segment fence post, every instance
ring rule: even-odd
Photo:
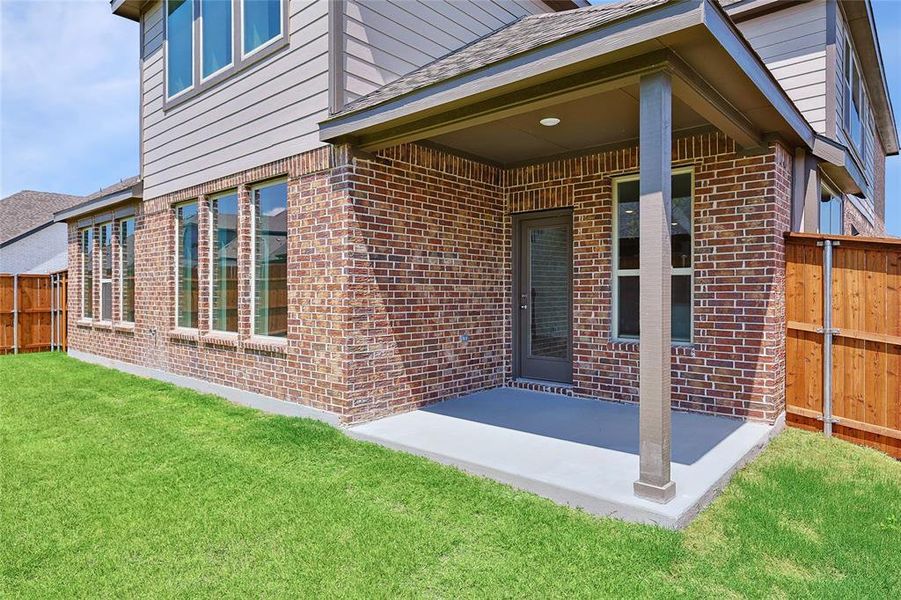
[[[55,274],[50,274],[50,314],[51,319],[50,328],[50,350],[52,353],[55,349],[55,304],[56,300],[55,293]]]
[[[823,393],[823,432],[826,437],[832,436],[833,417],[832,412],[832,381],[833,337],[837,332],[832,325],[833,304],[832,297],[833,246],[838,246],[840,242],[827,239],[822,242],[823,250]]]
[[[18,354],[18,345],[19,341],[18,326],[19,299],[18,286],[18,274],[14,274],[13,279],[13,346],[14,354]]]

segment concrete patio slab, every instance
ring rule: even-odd
[[[676,498],[664,505],[635,497],[632,484],[638,478],[638,406],[578,398],[510,388],[496,388],[449,400],[433,406],[348,428],[350,436],[429,458],[599,515],[674,528],[684,527],[721,490],[734,472],[756,455],[782,426],[681,412],[673,413],[673,455],[672,476],[676,484]]]

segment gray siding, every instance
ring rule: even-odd
[[[525,15],[548,12],[550,8],[538,0],[347,0],[342,18],[344,51],[339,80],[344,102],[350,102],[405,74],[489,33]]]
[[[827,15],[826,0],[814,0],[739,23],[739,28],[763,60],[814,129],[820,133],[826,133],[826,72]]]
[[[142,16],[141,161],[145,198],[152,198],[319,147],[318,122],[327,116],[329,103],[329,57],[328,22],[329,0],[289,0],[290,47],[272,55],[190,99],[164,110],[164,49],[163,0],[157,0],[149,5]],[[340,17],[343,25],[341,67],[338,86],[347,101],[368,93],[383,84],[524,15],[550,10],[541,0],[348,0]]]
[[[142,20],[142,168],[145,198],[151,198],[319,147],[317,123],[328,114],[328,0],[291,0],[289,4],[289,47],[260,61],[191,99],[164,111],[162,1],[156,1],[144,14]]]
[[[844,129],[844,107],[847,96],[845,66],[845,40],[848,35],[845,17],[841,10],[837,10],[836,27],[836,63],[835,68],[836,76],[835,87],[836,101],[835,105],[836,138],[848,147],[854,147]],[[862,169],[870,188],[867,193],[870,204],[874,204],[874,197],[876,182],[876,161],[875,157],[877,150],[875,121],[872,114],[872,106],[869,101],[869,94],[865,92],[867,108],[867,113],[865,127],[865,154]]]
[[[0,249],[0,273],[21,274],[27,273],[44,274],[55,272],[67,268],[68,236],[68,226],[64,223],[55,223],[30,235]]]

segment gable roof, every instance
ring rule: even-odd
[[[523,17],[500,29],[490,33],[427,64],[349,103],[332,116],[342,116],[377,105],[431,85],[468,73],[563,39],[666,4],[672,0],[625,0],[614,3],[595,5],[561,12],[537,14]]]
[[[55,212],[69,208],[85,200],[82,196],[27,190],[23,190],[0,200],[0,246],[4,246],[13,241],[53,223]]]

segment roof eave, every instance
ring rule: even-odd
[[[616,46],[605,32],[606,26],[576,35],[460,76],[424,87],[373,106],[329,118],[320,123],[320,140],[327,142],[336,142],[353,138],[358,132],[414,114],[422,110],[490,90],[512,81],[518,81],[539,73],[578,62],[581,57],[578,50],[594,55],[613,51],[639,43],[646,37],[657,38],[666,33],[703,25],[730,53],[738,66],[769,100],[801,142],[812,150],[815,139],[815,132],[762,61],[743,38],[722,8],[710,0],[697,0],[671,4],[637,15],[635,25],[624,32],[620,46]]]
[[[141,7],[145,0],[110,0],[111,10],[113,14],[131,20],[140,21]]]
[[[99,197],[54,214],[54,222],[64,222],[92,213],[124,203],[141,201],[143,196],[143,182],[139,181],[132,186],[106,195]]]

